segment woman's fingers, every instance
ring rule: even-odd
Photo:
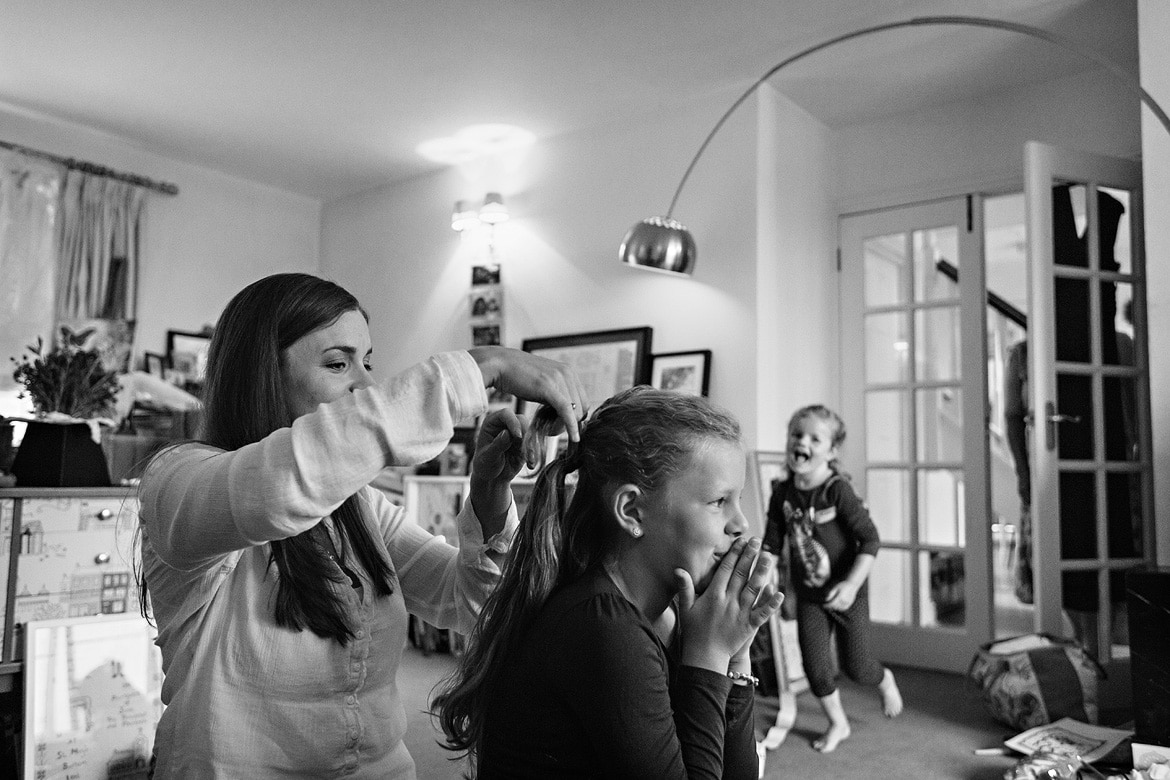
[[[541,403],[552,408],[563,423],[571,441],[579,441],[579,422],[586,412],[583,387],[574,370],[566,364],[523,351],[499,347],[478,347],[469,351],[480,367],[486,385],[497,388],[525,400]]]

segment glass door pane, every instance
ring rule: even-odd
[[[1038,417],[1031,438],[1038,629],[1073,636],[1107,666],[1127,656],[1124,571],[1151,562],[1147,522],[1151,500],[1148,379],[1143,321],[1144,268],[1135,226],[1140,225],[1140,168],[1133,162],[1059,150],[1039,143],[1028,143],[1026,156],[1032,311],[1037,323],[1032,346],[1029,400]]]
[[[845,422],[861,432],[862,442],[847,444],[843,457],[860,456],[860,469],[847,468],[867,502],[883,543],[870,577],[871,619],[880,656],[891,661],[954,670],[963,670],[988,631],[990,603],[972,604],[972,595],[986,594],[987,571],[972,571],[987,566],[978,549],[988,539],[985,526],[972,554],[968,517],[984,514],[983,501],[982,476],[981,436],[972,443],[966,433],[975,419],[982,425],[983,357],[968,359],[968,350],[983,339],[981,318],[974,335],[963,326],[980,299],[982,274],[977,235],[967,228],[967,203],[958,199],[842,219],[843,295],[843,377]],[[974,294],[961,284],[964,275],[970,276]]]

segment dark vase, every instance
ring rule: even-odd
[[[11,472],[16,478],[18,487],[106,487],[111,485],[107,464],[101,445],[93,441],[89,426],[83,423],[62,424],[30,421],[12,464]]]

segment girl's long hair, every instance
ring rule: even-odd
[[[274,431],[291,425],[295,419],[282,379],[283,352],[303,336],[331,324],[348,311],[358,311],[369,318],[351,293],[330,281],[301,272],[270,275],[246,287],[230,301],[217,322],[210,345],[203,399],[202,442],[230,451],[261,440]],[[354,637],[348,614],[333,585],[349,587],[349,578],[331,578],[327,551],[331,544],[323,524],[296,536],[271,542],[270,566],[275,566],[279,577],[273,613],[277,624],[297,631],[306,629],[344,644]],[[346,564],[341,554],[349,544],[381,597],[394,592],[391,565],[380,552],[363,517],[357,494],[346,499],[332,514],[339,541],[337,559],[344,569]],[[145,573],[140,575],[141,593],[146,595]]]
[[[475,765],[484,734],[486,712],[499,671],[519,649],[542,606],[556,589],[573,581],[592,568],[601,566],[616,547],[620,530],[605,502],[609,488],[632,483],[647,492],[655,491],[686,467],[695,448],[711,438],[740,442],[740,426],[734,417],[702,398],[641,386],[619,393],[600,406],[583,425],[579,442],[541,470],[498,586],[488,598],[455,671],[437,687],[431,710],[446,736],[446,748],[467,753]],[[566,475],[576,472],[577,478],[567,505]]]

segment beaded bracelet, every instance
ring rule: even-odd
[[[750,683],[753,687],[758,687],[759,683],[758,678],[750,674],[737,671],[728,671],[726,675],[734,681],[732,682],[744,681]]]

